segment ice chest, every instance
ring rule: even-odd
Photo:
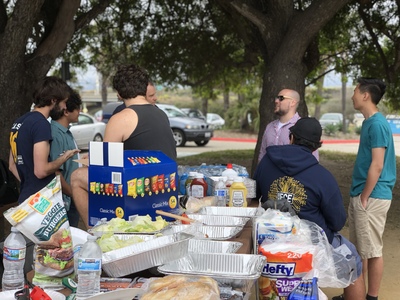
[[[123,150],[123,143],[90,142],[89,151],[89,178],[88,182],[89,204],[89,225],[93,226],[102,218],[110,219],[117,217],[128,220],[131,215],[149,215],[154,219],[157,215],[154,211],[158,209],[174,213],[178,212],[179,207],[177,199],[178,194],[177,183],[177,163],[160,151]]]

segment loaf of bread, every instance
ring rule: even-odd
[[[176,275],[171,275],[155,279],[150,282],[146,293],[142,295],[141,300],[157,300],[161,299],[180,300],[220,300],[220,294],[218,284],[215,280],[209,277],[195,277]]]

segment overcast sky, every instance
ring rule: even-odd
[[[90,66],[87,71],[77,70],[77,75],[79,82],[80,85],[83,86],[83,90],[95,90],[96,88],[96,78],[97,80],[96,72],[95,68],[92,66]],[[340,75],[332,72],[328,74],[325,78],[324,83],[324,87],[341,87]],[[351,79],[350,79],[347,85],[351,86],[352,82]]]

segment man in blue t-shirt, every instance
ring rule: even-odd
[[[58,111],[53,109],[50,113],[51,121],[51,130],[53,139],[51,143],[50,156],[50,160],[56,160],[65,150],[78,149],[70,129],[70,124],[78,122],[79,115],[82,103],[80,95],[75,91],[71,89],[69,98],[66,103],[66,109]],[[79,219],[79,214],[72,200],[72,190],[70,184],[70,179],[72,172],[78,168],[79,164],[74,160],[79,158],[79,154],[77,152],[73,157],[60,166],[56,174],[60,175],[64,205],[67,211],[70,226],[78,227]]]
[[[70,87],[61,79],[54,77],[46,77],[38,83],[33,94],[34,109],[20,117],[13,123],[10,134],[10,142],[9,169],[21,183],[20,188],[20,194],[18,202],[21,203],[44,187],[55,177],[55,173],[61,165],[80,150],[69,150],[65,152],[54,161],[49,161],[50,143],[52,139],[50,123],[47,121],[51,110],[64,110],[66,106],[66,102],[69,96],[69,91]]]
[[[350,193],[350,202],[348,210],[350,239],[355,245],[363,261],[363,271],[368,277],[367,300],[377,300],[381,281],[383,274],[382,239],[387,215],[391,202],[393,189],[396,179],[396,160],[392,132],[386,119],[379,111],[377,106],[385,92],[386,86],[381,80],[368,78],[359,78],[352,97],[354,108],[360,111],[365,119],[361,128],[359,148],[353,171]]]

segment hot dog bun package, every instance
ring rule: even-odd
[[[145,291],[145,292],[140,299],[145,300],[171,299],[178,300],[221,300],[218,284],[213,278],[205,276],[195,276],[173,275],[169,275],[161,278],[150,278],[142,287]]]
[[[275,299],[287,299],[292,290],[296,287],[307,273],[314,271],[318,276],[318,284],[322,287],[332,286],[332,281],[336,280],[335,268],[332,256],[331,247],[323,230],[315,223],[300,219],[296,216],[291,216],[290,213],[272,209],[268,209],[264,214],[256,219],[254,225],[254,235],[255,247],[258,253],[267,257],[267,262],[263,269],[259,282],[259,288],[258,292],[260,300]]]
[[[59,176],[56,176],[47,186],[31,196],[18,206],[11,208],[4,213],[5,218],[25,236],[35,243],[34,256],[34,265],[35,275],[33,279],[33,284],[43,287],[62,287],[62,278],[71,274],[74,270],[73,246],[69,223],[66,210],[62,198],[61,184]]]

